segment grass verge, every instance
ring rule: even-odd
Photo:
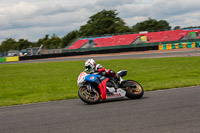
[[[78,89],[77,84],[77,78],[79,74],[84,68],[84,61],[69,61],[65,62],[60,62],[38,63],[14,64],[0,64],[0,106],[4,106],[30,103],[56,100],[78,98],[77,93]],[[128,75],[123,79],[132,79],[138,81],[143,87],[145,91],[180,87],[189,86],[200,85],[200,68],[199,70],[200,62],[200,57],[175,57],[171,58],[145,59],[132,59],[96,61],[106,68],[112,69],[116,72],[120,70],[128,70]]]

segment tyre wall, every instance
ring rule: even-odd
[[[158,47],[159,50],[169,50],[173,49],[188,48],[199,48],[200,47],[199,44],[200,44],[197,40],[196,42],[183,42],[168,44],[160,44]]]

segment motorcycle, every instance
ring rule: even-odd
[[[127,73],[129,71],[125,70],[124,70],[117,72],[117,76],[119,80],[117,81],[112,80],[105,76],[96,74],[88,74],[87,75],[86,70],[85,70],[81,72],[78,78],[77,83],[79,87],[78,95],[80,99],[84,102],[88,104],[96,104],[103,100],[123,97],[127,97],[131,99],[138,99],[142,97],[144,93],[143,87],[137,82],[133,80],[124,80],[123,78]]]

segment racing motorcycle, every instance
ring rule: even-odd
[[[86,68],[85,70],[81,72],[78,78],[77,83],[79,87],[78,95],[80,99],[84,102],[88,104],[96,104],[103,100],[116,98],[123,97],[127,97],[131,99],[138,99],[142,97],[144,93],[143,87],[137,82],[133,80],[124,80],[123,78],[127,73],[128,72],[127,70],[123,70],[118,72],[117,73],[118,80],[116,81],[105,76],[96,74],[90,74],[86,73]]]

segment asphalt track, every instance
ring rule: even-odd
[[[67,100],[23,105],[4,107],[0,107],[0,133],[200,133],[200,86],[191,87],[146,92],[143,98],[138,100],[122,99],[115,101],[108,101],[95,105],[89,105],[85,104],[79,99]]]

